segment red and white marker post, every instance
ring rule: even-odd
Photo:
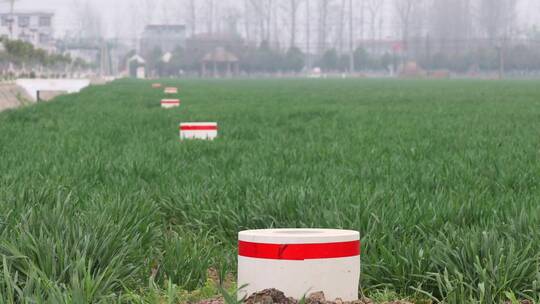
[[[212,140],[216,138],[218,134],[218,124],[215,122],[192,122],[190,123],[181,123],[179,127],[180,133],[180,139],[182,140],[189,139],[193,139]]]
[[[164,89],[164,93],[167,94],[176,94],[178,93],[178,89],[175,87],[167,87]]]
[[[358,231],[327,229],[266,229],[243,231],[239,233],[238,252],[238,286],[246,286],[238,292],[239,299],[265,289],[274,288],[283,291],[285,295],[300,299],[312,292],[323,291],[327,300],[340,298],[344,301],[353,301],[358,299],[358,293],[360,273],[360,236]]]
[[[178,99],[162,99],[161,102],[161,107],[164,108],[168,109],[170,108],[179,107],[180,105],[180,100]]]
[[[160,88],[163,86],[159,83],[153,83],[152,86],[152,88]]]

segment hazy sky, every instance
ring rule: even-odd
[[[73,7],[77,2],[81,3],[84,1],[78,0],[18,0],[16,3],[15,10],[25,10],[23,11],[32,10],[41,10],[50,11],[55,13],[54,22],[57,36],[62,36],[74,23]],[[138,0],[92,0],[92,2],[103,9],[103,13],[104,19],[107,24],[111,24],[114,21],[112,16],[126,3],[140,1]],[[0,7],[4,12],[9,7],[5,4],[1,4]]]
[[[76,2],[85,2],[81,0],[18,0],[16,7],[17,10],[42,10],[51,11],[56,13],[55,18],[56,36],[62,36],[75,22],[71,8]],[[128,5],[144,1],[142,0],[91,0],[92,3],[101,8],[99,12],[106,24],[105,28],[107,33],[112,35],[112,25],[121,13]],[[520,0],[519,17],[520,25],[540,24],[540,1],[536,0]],[[0,3],[0,8],[3,12],[7,10],[7,5]],[[1,3],[6,0],[0,0]]]

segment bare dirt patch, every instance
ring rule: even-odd
[[[31,102],[31,99],[21,88],[14,84],[0,84],[0,111],[1,111],[18,107]]]
[[[282,292],[276,289],[267,289],[253,294],[246,299],[243,303],[248,304],[321,304],[376,304],[372,300],[366,298],[354,301],[344,301],[340,299],[330,300],[326,299],[323,292],[315,292],[310,294],[304,299],[295,299],[287,296]],[[198,302],[197,304],[227,304],[222,297],[217,297],[215,298]],[[396,301],[387,302],[383,304],[412,304],[411,302],[396,300]]]

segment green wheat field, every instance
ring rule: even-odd
[[[180,109],[161,110],[162,89],[151,89],[151,82],[122,80],[103,86],[93,86],[77,94],[66,95],[49,102],[0,113],[0,303],[180,303],[195,292],[201,297],[220,293],[208,284],[207,269],[214,268],[222,278],[236,274],[236,234],[238,230],[275,227],[327,227],[360,230],[362,238],[361,294],[370,297],[404,299],[426,303],[517,303],[521,300],[540,301],[540,81],[321,80],[164,80],[163,84],[179,86]],[[179,141],[178,123],[194,121],[218,121],[220,136],[214,141]]]

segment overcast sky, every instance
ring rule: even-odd
[[[15,10],[33,11],[40,10],[55,12],[54,22],[55,26],[55,32],[56,36],[63,36],[75,22],[74,18],[73,7],[79,3],[85,2],[80,0],[18,0],[15,6]],[[102,15],[107,25],[110,25],[114,20],[114,14],[130,2],[136,2],[140,0],[91,0],[98,7],[102,8]],[[4,11],[8,10],[8,4],[1,4],[0,8]],[[4,2],[6,0],[0,0],[0,2]]]
[[[84,2],[84,0],[18,0],[16,6],[16,10],[44,10],[54,12],[55,16],[56,36],[63,36],[68,29],[73,26],[74,22],[73,6],[78,2]],[[99,13],[102,17],[105,23],[105,31],[108,35],[112,35],[113,29],[113,24],[126,8],[131,5],[136,5],[137,2],[143,2],[143,0],[90,0],[96,7],[100,7]],[[520,0],[519,14],[520,26],[535,24],[540,24],[540,0]],[[5,12],[8,6],[5,4],[0,4],[0,9]],[[2,2],[7,0],[0,0]]]

